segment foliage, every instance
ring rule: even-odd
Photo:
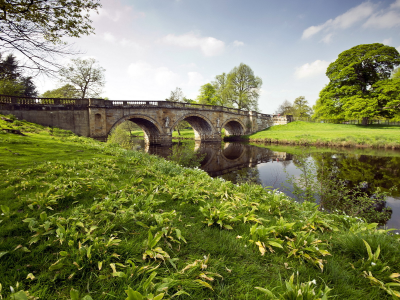
[[[33,97],[37,96],[36,86],[34,84],[31,76],[23,76],[21,70],[21,66],[19,66],[17,61],[14,55],[10,54],[3,59],[2,55],[0,53],[0,94],[10,95],[17,96],[22,96]]]
[[[62,87],[44,92],[41,96],[41,97],[46,98],[79,98],[80,95],[79,94],[74,87],[70,84],[67,84],[63,86]]]
[[[206,83],[200,87],[200,93],[197,98],[197,102],[200,104],[213,105],[221,105],[223,104],[219,97],[218,97],[216,89],[212,84],[208,83]]]
[[[400,67],[396,68],[393,72],[392,77],[393,79],[400,78]]]
[[[389,82],[393,79],[389,79],[394,67],[400,64],[400,56],[397,50],[393,47],[377,43],[356,46],[339,54],[338,59],[329,65],[326,74],[331,82],[322,90],[315,106],[315,112],[314,117],[329,119],[358,118],[368,118],[376,116],[389,117],[393,117],[393,104],[390,102],[397,99],[390,97],[378,97],[379,93],[377,90],[382,89],[382,85],[391,85],[391,90],[396,89],[394,96],[398,93],[398,89]],[[385,84],[380,82],[385,80]]]
[[[328,295],[331,290],[326,284],[324,289],[321,284],[321,287],[316,290],[317,284],[315,279],[311,281],[303,283],[299,283],[298,275],[297,276],[297,281],[298,283],[294,284],[294,273],[290,276],[289,281],[285,281],[285,286],[286,290],[277,296],[271,291],[265,288],[255,287],[257,289],[262,292],[271,299],[301,300],[328,300]]]
[[[327,296],[340,299],[384,299],[390,296],[386,290],[370,285],[370,279],[362,277],[363,271],[369,272],[387,288],[397,292],[397,287],[388,285],[398,279],[396,273],[400,268],[399,239],[385,230],[376,229],[376,224],[368,224],[341,214],[330,214],[319,210],[315,203],[298,204],[279,192],[266,189],[259,185],[246,183],[237,185],[219,178],[211,178],[202,170],[182,167],[175,163],[142,152],[126,150],[114,144],[100,142],[62,131],[14,119],[13,124],[0,120],[0,126],[19,127],[25,136],[2,132],[0,136],[0,174],[4,180],[0,181],[0,250],[1,296],[5,299],[12,297],[12,293],[42,299],[153,299],[257,299],[268,290],[276,297],[294,299],[314,293],[316,298],[327,294],[325,283],[332,289]],[[315,259],[324,259],[324,271],[304,254],[310,254],[310,247]],[[281,247],[273,247],[274,253],[268,249],[267,242],[272,239],[282,240]],[[367,261],[369,256],[363,238],[370,246],[372,255],[376,258],[376,266]],[[339,240],[357,238],[357,242],[347,248]],[[259,243],[266,248],[264,255],[260,254]],[[207,226],[209,217],[213,217],[213,225]],[[224,224],[230,225],[233,229],[224,231]],[[298,271],[297,281],[289,279]],[[320,250],[329,251],[330,255],[323,256]],[[380,273],[385,264],[391,268]],[[293,249],[299,249],[295,254],[288,257]],[[151,250],[145,260],[142,255]],[[381,251],[376,255],[379,244]]]
[[[61,68],[59,72],[61,82],[67,84],[71,85],[75,90],[76,95],[83,99],[84,98],[98,97],[101,93],[105,83],[104,74],[105,70],[100,66],[98,64],[96,60],[92,58],[84,59],[78,58],[76,59],[72,59],[70,64],[65,67]]]
[[[211,83],[208,83],[202,86],[198,98],[199,104],[220,105],[230,107],[235,107],[239,109],[258,111],[258,100],[262,83],[261,77],[255,77],[253,70],[248,65],[241,63],[238,67],[234,67],[228,74],[224,73],[216,76],[216,80]]]
[[[312,109],[308,106],[308,101],[304,99],[306,98],[304,96],[300,96],[294,100],[293,107],[294,112],[293,116],[301,118],[310,117],[312,113]]]
[[[181,88],[177,87],[176,88],[176,89],[172,91],[171,90],[170,97],[165,99],[166,101],[177,102],[186,102],[183,100],[187,98],[185,98]]]
[[[194,168],[195,167],[199,167],[202,160],[204,159],[205,155],[202,155],[193,150],[193,144],[191,143],[184,143],[183,146],[178,144],[179,145],[173,145],[171,149],[172,153],[168,156],[168,159],[177,163],[182,166]]]
[[[280,104],[278,108],[275,112],[275,114],[284,115],[294,115],[294,113],[293,104],[289,101],[287,100],[283,100],[285,101],[281,104]]]
[[[242,63],[237,67],[233,68],[228,74],[227,79],[229,83],[229,88],[230,102],[234,105],[239,109],[250,110],[258,111],[258,101],[260,90],[262,85],[262,81],[260,77],[256,77],[254,73],[250,67]]]
[[[59,66],[53,62],[54,56],[71,53],[61,41],[61,38],[65,36],[72,37],[78,37],[92,33],[93,29],[91,25],[90,13],[96,12],[101,4],[96,0],[78,1],[80,0],[62,0],[46,1],[34,0],[30,1],[14,0],[8,1],[3,1],[1,5],[0,23],[1,23],[0,35],[1,47],[10,51],[17,51],[30,61],[29,69],[36,69],[37,71],[47,73],[55,70],[50,66]]]

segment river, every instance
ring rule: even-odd
[[[374,192],[378,188],[387,194],[386,201],[382,203],[388,212],[385,220],[379,222],[389,228],[400,229],[400,151],[380,150],[365,148],[328,148],[272,145],[250,144],[236,142],[214,143],[200,143],[192,141],[186,141],[174,144],[174,148],[169,147],[151,146],[145,145],[143,140],[138,140],[135,147],[140,147],[146,152],[168,158],[173,152],[182,147],[188,148],[193,152],[202,155],[201,168],[213,177],[221,177],[235,183],[248,181],[261,184],[265,187],[281,190],[291,197],[296,198],[294,185],[300,185],[302,178],[312,177],[329,167],[330,172],[328,177],[332,186],[332,180],[339,180],[343,183],[354,188],[360,185],[362,191],[373,197]],[[316,194],[316,201],[323,206],[330,207],[319,198]]]

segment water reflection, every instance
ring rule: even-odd
[[[305,157],[315,163],[317,171],[329,166],[330,170],[337,180],[345,180],[354,185],[367,181],[371,191],[379,188],[391,195],[387,198],[387,203],[393,210],[391,219],[387,222],[387,226],[393,228],[400,228],[400,152],[388,151],[373,152],[374,155],[367,155],[372,151],[368,149],[339,149],[287,147],[277,146],[267,148],[240,143],[199,143],[192,141],[184,145],[191,148],[196,152],[204,156],[200,167],[214,177],[218,176],[235,183],[248,181],[261,184],[275,189],[279,189],[292,196],[293,187],[286,182],[288,176],[301,177],[302,171],[299,157]],[[171,147],[147,146],[142,143],[142,147],[149,153],[158,155],[166,158],[172,155]]]

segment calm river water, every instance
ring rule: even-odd
[[[400,151],[365,149],[330,148],[269,145],[261,145],[238,143],[200,143],[189,141],[184,143],[175,144],[175,147],[188,147],[198,153],[203,154],[204,158],[201,163],[201,168],[209,173],[213,177],[221,177],[234,183],[246,181],[258,182],[264,186],[280,190],[293,197],[293,186],[287,182],[288,177],[300,178],[304,171],[302,159],[320,168],[325,165],[333,168],[334,176],[356,185],[367,181],[371,193],[377,188],[389,193],[385,205],[392,208],[391,218],[386,223],[386,227],[400,229]],[[155,154],[166,158],[174,151],[169,147],[147,146],[142,142],[138,142],[144,150],[151,154]]]

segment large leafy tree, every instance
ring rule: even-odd
[[[44,92],[41,96],[41,97],[46,98],[78,98],[80,97],[80,93],[77,91],[75,87],[70,84],[67,84],[63,86],[62,87]]]
[[[72,59],[70,64],[60,69],[60,79],[62,83],[72,85],[75,89],[79,98],[99,97],[105,84],[105,80],[104,75],[105,70],[100,66],[98,64],[96,60],[92,58],[86,59],[79,59]]]
[[[294,113],[293,105],[290,101],[286,100],[283,100],[285,101],[281,104],[279,106],[275,112],[275,114],[284,115],[293,115]]]
[[[293,105],[293,115],[297,117],[303,118],[306,117],[310,117],[312,113],[312,110],[304,96],[300,96],[295,99]]]
[[[227,76],[228,85],[229,93],[229,101],[239,109],[250,110],[258,111],[258,99],[260,94],[260,90],[262,85],[262,81],[260,77],[256,77],[253,71],[250,67],[245,64],[241,63],[239,66],[234,68]]]
[[[14,55],[10,54],[3,58],[3,55],[0,54],[0,94],[18,96],[37,97],[37,92],[36,87],[32,80],[32,77],[28,76],[24,76],[20,66]]]
[[[262,84],[262,81],[260,77],[255,76],[253,70],[245,64],[241,63],[238,67],[233,68],[228,74],[224,73],[216,76],[216,80],[211,83],[206,84],[201,87],[198,99],[202,103],[232,107],[245,110],[258,110],[258,101]]]
[[[356,46],[339,54],[338,59],[329,65],[326,74],[331,82],[320,92],[320,96],[315,106],[315,117],[329,119],[362,118],[364,124],[368,124],[368,118],[377,116],[388,117],[393,117],[396,107],[391,101],[397,97],[399,86],[395,84],[394,79],[390,79],[394,67],[400,64],[400,53],[393,47],[387,46],[377,43]],[[386,90],[386,97],[381,97],[379,93]]]
[[[62,42],[61,38],[66,36],[71,37],[78,37],[92,33],[93,29],[91,25],[90,13],[97,10],[100,6],[99,0],[0,0],[0,46],[3,50],[16,51],[25,56],[30,63],[25,66],[40,72],[48,73],[54,71],[53,67],[58,66],[54,61],[54,56],[59,55],[68,54],[72,51]]]
[[[220,98],[214,85],[210,83],[206,83],[200,87],[200,93],[198,97],[197,96],[197,100],[199,104],[214,105],[222,105]]]

